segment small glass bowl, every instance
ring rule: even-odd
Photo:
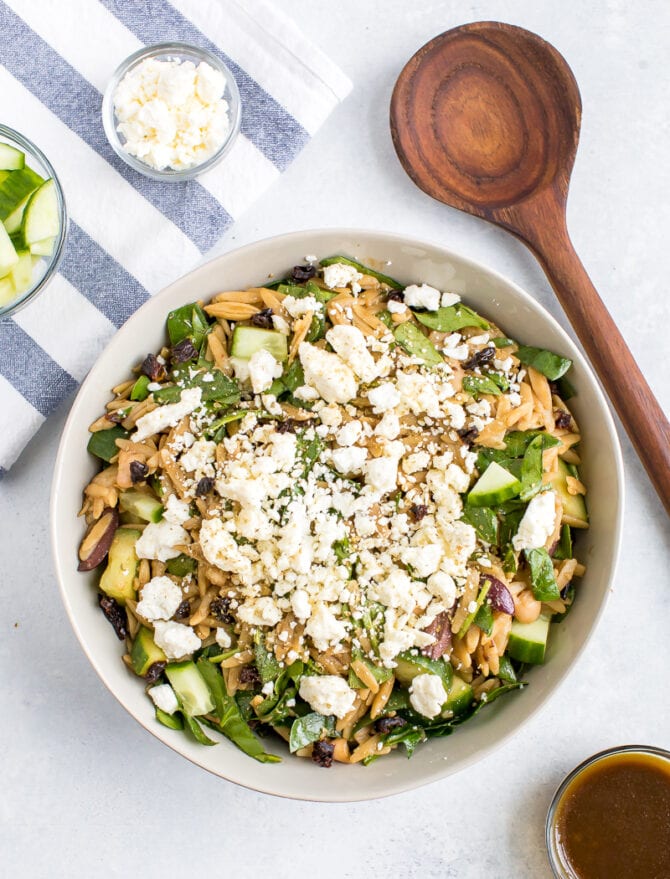
[[[63,254],[68,222],[66,206],[62,188],[54,168],[41,150],[28,139],[15,130],[0,124],[0,141],[7,143],[21,150],[26,156],[26,165],[46,179],[53,178],[57,195],[59,218],[59,230],[52,253],[49,257],[43,257],[33,269],[33,282],[31,287],[15,299],[0,306],[0,320],[10,317],[38,296],[56,272]]]
[[[558,788],[553,796],[546,820],[545,837],[549,861],[555,879],[575,879],[575,873],[565,864],[558,847],[555,832],[559,806],[564,796],[576,778],[589,767],[602,760],[621,754],[642,754],[657,758],[670,764],[670,752],[659,747],[640,745],[626,745],[615,747],[599,752],[585,760],[567,775]]]
[[[128,165],[135,170],[152,179],[170,182],[177,182],[192,179],[209,170],[221,161],[231,148],[239,132],[241,116],[241,100],[236,82],[230,69],[214,54],[197,46],[181,42],[166,42],[145,47],[132,54],[121,63],[114,73],[105,91],[102,106],[102,117],[104,130],[109,141],[116,154]],[[226,139],[218,150],[203,162],[185,169],[156,169],[124,150],[124,143],[117,129],[118,120],[114,108],[114,94],[118,85],[126,73],[145,60],[151,58],[167,60],[190,61],[196,65],[205,62],[223,75],[226,83],[223,97],[229,105],[230,129]]]

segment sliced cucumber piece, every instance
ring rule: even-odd
[[[163,506],[159,500],[152,494],[135,489],[128,489],[120,493],[119,500],[119,508],[122,512],[126,512],[137,517],[143,521],[157,523],[163,518]]]
[[[166,658],[165,654],[155,643],[153,639],[152,633],[148,628],[141,626],[136,635],[131,648],[130,654],[131,662],[133,669],[137,675],[144,677],[152,665],[157,662],[165,662]]]
[[[473,506],[496,506],[516,496],[521,489],[521,482],[512,474],[496,462],[491,462],[468,494],[467,503]]]
[[[532,623],[523,623],[513,620],[508,645],[507,653],[511,658],[521,662],[532,664],[540,664],[544,662],[546,648],[551,620],[551,616],[542,614]]]
[[[13,300],[17,295],[10,275],[0,279],[0,306],[4,306]]]
[[[48,257],[52,254],[55,241],[55,237],[49,237],[33,243],[29,245],[30,253],[37,256],[43,256]]]
[[[553,478],[551,485],[561,498],[563,505],[562,523],[578,528],[588,528],[588,515],[584,495],[571,495],[567,488],[567,476],[579,477],[578,471],[573,465],[569,465],[559,458],[557,475]]]
[[[10,275],[17,295],[25,292],[31,287],[32,281],[33,267],[31,254],[27,251],[17,252],[18,258],[18,262],[11,268]]]
[[[29,193],[17,206],[4,221],[3,224],[10,235],[20,232],[24,211],[32,193]]]
[[[239,326],[234,329],[231,347],[231,356],[246,360],[251,358],[258,350],[267,350],[279,363],[288,360],[288,350],[287,337],[278,331],[248,326]]]
[[[13,171],[4,178],[0,184],[0,220],[4,220],[25,200],[26,196],[33,192],[43,185],[43,178],[27,166],[22,169]],[[39,237],[48,237],[46,233]]]
[[[2,142],[0,145],[0,169],[7,170],[14,170],[23,169],[25,165],[25,154],[17,148],[9,144]]]
[[[451,665],[443,660],[433,660],[420,654],[414,655],[406,651],[395,658],[396,665],[395,674],[398,681],[404,686],[409,686],[417,675],[429,673],[439,676],[443,683],[447,693],[451,685],[453,671]]]
[[[214,710],[215,704],[208,686],[195,664],[188,660],[182,662],[169,664],[165,669],[165,673],[172,686],[185,714],[192,717],[207,714]]]
[[[0,277],[5,277],[19,260],[19,258],[13,243],[4,227],[0,225]]]
[[[60,223],[55,181],[51,178],[41,185],[32,195],[24,211],[21,230],[22,238],[27,245],[31,245],[49,238],[54,238],[58,235]]]
[[[467,708],[472,703],[474,696],[474,692],[472,686],[454,673],[451,685],[448,689],[448,697],[442,709],[442,717],[454,716],[459,714]]]
[[[139,563],[135,550],[135,544],[142,532],[136,529],[122,527],[117,529],[108,553],[108,563],[100,581],[100,590],[123,605],[129,599],[135,599],[134,581]]]

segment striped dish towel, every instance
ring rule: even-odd
[[[277,8],[261,0],[69,0],[0,0],[0,120],[35,142],[52,161],[62,183],[70,217],[69,237],[59,273],[36,301],[0,325],[0,475],[15,461],[25,444],[52,411],[74,391],[113,332],[152,294],[193,266],[243,212],[292,161],[349,89],[352,84]],[[141,46],[171,40],[190,42],[214,52],[233,70],[242,98],[241,132],[232,150],[216,168],[194,181],[179,183],[154,182],[130,169],[111,151],[101,123],[101,96],[117,64]]]

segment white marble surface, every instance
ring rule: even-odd
[[[49,482],[64,411],[47,424],[0,486],[0,705],[2,709],[0,791],[0,873],[13,877],[215,876],[436,877],[443,879],[543,879],[550,876],[544,852],[543,822],[552,792],[565,772],[592,752],[622,742],[648,742],[670,748],[670,710],[667,697],[668,637],[668,521],[627,441],[622,436],[627,480],[625,543],[608,607],[587,651],[548,707],[497,753],[466,772],[419,791],[368,804],[332,806],[282,801],[238,788],[204,773],[161,745],[126,715],[91,670],[66,620],[55,583],[48,542]],[[670,226],[669,103],[670,10],[664,0],[555,3],[544,0],[457,3],[426,0],[341,0],[337,3],[284,0],[283,6],[353,79],[356,88],[286,175],[222,242],[221,251],[283,231],[334,224],[387,229],[440,241],[499,270],[529,290],[561,320],[561,313],[538,266],[520,244],[504,233],[431,201],[408,181],[395,158],[388,131],[388,102],[395,78],[410,55],[433,35],[467,20],[498,19],[531,28],[552,42],[568,59],[580,84],[585,111],[569,209],[570,229],[582,258],[665,409],[670,408],[668,353],[668,230]]]

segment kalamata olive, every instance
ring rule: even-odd
[[[119,516],[116,508],[106,508],[98,520],[92,524],[82,542],[79,551],[78,571],[89,571],[95,568],[103,562],[107,555],[117,528],[119,524]]]
[[[495,357],[496,351],[495,347],[487,347],[475,352],[463,365],[463,368],[467,370],[472,370],[492,361]]]
[[[145,480],[148,473],[148,467],[145,462],[137,460],[132,460],[129,466],[129,469],[131,481],[134,484]]]
[[[450,651],[452,644],[452,632],[450,619],[446,612],[441,612],[435,618],[423,631],[436,638],[435,643],[423,648],[421,652],[430,659],[437,660]]]
[[[312,758],[313,762],[322,767],[327,768],[332,766],[334,750],[334,745],[325,741],[318,741],[313,744]]]
[[[392,732],[395,729],[399,729],[406,725],[407,721],[399,715],[389,717],[382,717],[375,721],[375,729],[378,733],[385,734]]]
[[[291,279],[296,282],[303,282],[313,278],[316,274],[316,267],[310,264],[300,265],[294,267],[291,273]]]
[[[198,352],[190,338],[187,337],[175,345],[171,350],[171,359],[173,363],[185,363],[197,357]]]
[[[250,320],[251,325],[257,327],[265,329],[273,329],[274,324],[272,319],[273,313],[272,308],[266,308],[253,315]]]
[[[512,595],[504,583],[492,576],[486,575],[485,580],[491,584],[486,597],[492,609],[512,615],[515,609]]]

